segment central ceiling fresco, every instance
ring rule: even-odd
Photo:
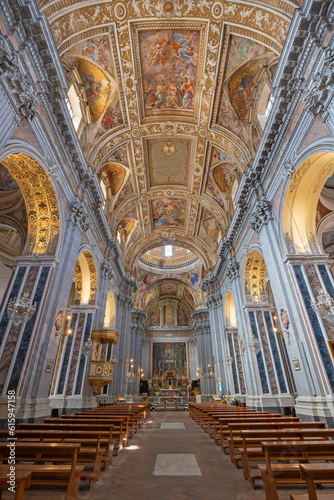
[[[39,0],[39,8],[46,14],[69,82],[75,82],[82,113],[82,127],[77,130],[88,163],[98,177],[106,199],[105,210],[112,234],[120,241],[125,269],[137,277],[140,287],[136,304],[153,304],[152,297],[173,296],[189,293],[187,305],[182,313],[188,318],[190,303],[195,307],[204,300],[199,288],[199,279],[216,263],[218,243],[227,231],[235,210],[234,201],[242,175],[251,163],[260,142],[270,106],[271,85],[293,13],[301,1],[269,0],[228,2],[201,0],[130,0],[111,2],[60,0]],[[194,268],[172,270],[149,268],[149,251],[167,244],[177,246],[192,257]]]

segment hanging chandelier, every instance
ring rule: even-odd
[[[136,380],[136,376],[134,372],[133,371],[129,371],[127,374],[127,381],[130,382],[134,382]]]
[[[261,350],[261,345],[262,345],[259,339],[254,336],[254,334],[253,333],[251,341],[248,342],[248,344],[251,350],[256,354],[258,354]]]
[[[318,281],[318,286],[319,290],[315,300],[311,302],[311,306],[317,315],[326,320],[330,322],[334,322],[334,299],[327,293],[323,290]]]
[[[89,336],[86,342],[84,342],[81,346],[81,351],[83,355],[87,358],[91,353],[93,348],[93,343],[91,337]]]
[[[11,299],[8,304],[7,309],[9,319],[12,320],[14,325],[18,325],[24,322],[27,322],[32,317],[36,310],[37,302],[31,303],[29,296],[29,289],[22,294],[24,295],[19,298],[21,299],[16,300],[16,297]]]
[[[208,370],[206,374],[205,373],[205,378],[210,379],[214,379],[215,377],[213,370],[213,367],[211,367],[211,364],[208,364]]]

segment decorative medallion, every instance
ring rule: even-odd
[[[136,128],[135,127],[132,131],[132,136],[135,138],[139,137],[140,133],[140,130]]]
[[[114,8],[114,12],[116,17],[118,20],[122,20],[125,18],[126,14],[126,8],[124,4],[120,2],[117,2]]]
[[[165,156],[173,156],[176,152],[178,148],[170,141],[169,141],[163,146],[162,146],[161,150]]]
[[[219,2],[215,2],[212,7],[211,13],[212,11],[212,17],[213,15],[214,19],[220,19],[222,16],[224,12],[224,8],[222,4]]]
[[[61,328],[63,321],[64,315],[62,310],[58,312],[56,316],[55,323],[56,331],[58,332]]]

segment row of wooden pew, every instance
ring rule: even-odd
[[[12,478],[15,485],[15,500],[22,500],[25,489],[33,485],[41,485],[46,487],[59,486],[66,486],[65,500],[76,500],[80,480],[88,480],[90,489],[99,478],[101,473],[101,467],[105,470],[112,462],[113,455],[118,455],[137,431],[149,414],[150,409],[149,405],[141,404],[118,404],[69,415],[63,415],[59,418],[47,418],[41,423],[19,423],[13,437],[7,430],[0,430],[0,498],[3,489],[8,489],[11,469],[11,461],[15,455],[15,473]]]
[[[220,404],[190,403],[189,408],[190,415],[209,435],[225,454],[229,454],[232,463],[238,468],[241,462],[244,477],[255,490],[255,481],[262,479],[267,500],[279,500],[277,485],[290,485],[307,484],[308,494],[290,495],[291,500],[319,500],[323,498],[327,500],[332,497],[324,493],[318,493],[314,486],[334,482],[334,429],[326,429],[326,422],[300,422],[299,417],[283,417],[279,414],[269,414],[268,412],[252,410]]]

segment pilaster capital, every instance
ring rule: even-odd
[[[8,38],[0,34],[0,74],[5,85],[5,88],[11,99],[19,118],[32,119],[38,112],[36,105],[38,101],[35,91],[32,77],[26,73],[23,72],[19,54],[14,48]]]
[[[192,314],[192,318],[194,319],[195,323],[195,329],[197,334],[209,334],[210,332],[210,326],[209,313],[208,309],[201,309],[199,310],[195,310]]]
[[[239,267],[239,263],[237,261],[235,257],[232,257],[229,262],[228,265],[226,273],[228,278],[232,281],[233,280],[238,277],[240,277]]]
[[[70,205],[70,218],[73,225],[77,225],[81,228],[84,233],[87,232],[90,226],[91,222],[84,204],[80,198],[76,197]]]
[[[201,284],[201,289],[206,292],[209,293],[218,289],[219,287],[219,283],[214,272],[210,273],[212,274],[209,274],[202,279]]]
[[[139,334],[143,334],[142,333],[145,327],[145,323],[144,323],[147,317],[147,313],[146,312],[139,309],[133,309],[131,312],[131,333]]]
[[[135,279],[131,276],[127,274],[126,273],[121,282],[121,288],[124,293],[131,294],[137,291],[139,287],[138,284],[137,280]]]
[[[261,199],[256,202],[255,210],[249,220],[250,225],[255,232],[259,233],[264,224],[267,224],[272,217],[272,208],[271,203],[264,198]]]
[[[101,273],[103,278],[107,281],[111,282],[115,282],[115,278],[111,263],[109,259],[105,258],[101,265]]]
[[[208,294],[206,298],[206,304],[208,308],[209,310],[220,307],[222,304],[222,295],[219,289],[209,293]]]
[[[334,90],[334,81],[333,77],[334,67],[334,51],[331,46],[324,50],[324,55],[321,62],[313,76],[312,76],[310,85],[304,99],[305,101],[305,108],[315,116],[321,114],[326,111],[329,103],[333,96]]]
[[[118,300],[120,307],[125,308],[123,309],[131,310],[133,306],[133,300],[132,295],[129,294],[122,291],[121,290],[118,296]]]

